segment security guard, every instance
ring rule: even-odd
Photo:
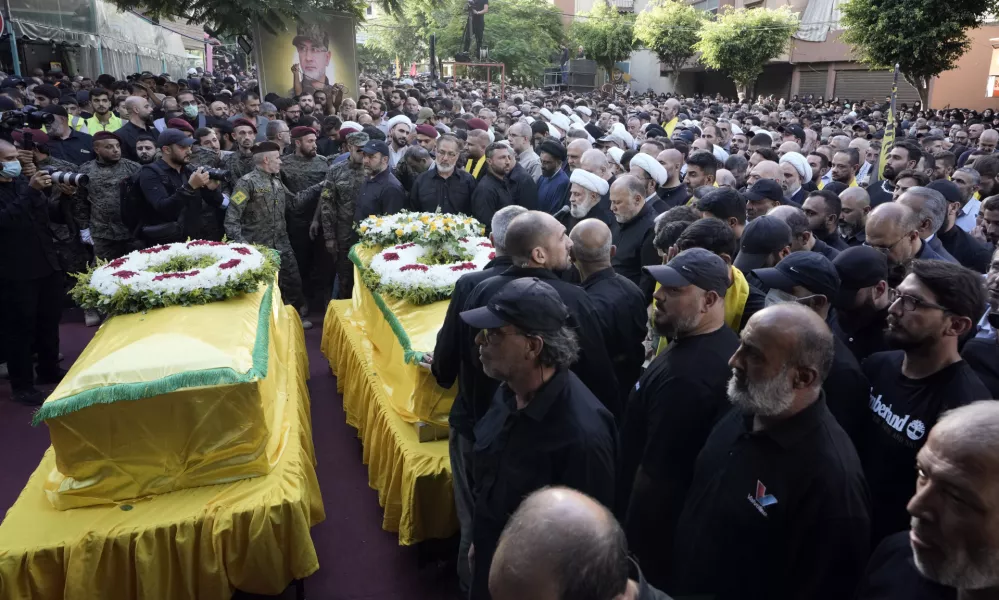
[[[327,158],[317,154],[317,131],[311,127],[299,126],[290,130],[293,152],[282,156],[281,177],[287,188],[295,195],[323,181],[329,168]],[[314,288],[311,277],[314,258],[313,241],[310,237],[310,226],[317,208],[317,198],[307,202],[299,202],[290,208],[287,215],[288,233],[303,280],[303,290],[306,300],[313,297]]]
[[[251,147],[255,169],[238,180],[228,206],[225,219],[225,232],[229,239],[239,242],[258,244],[275,249],[280,253],[281,265],[279,283],[284,302],[300,308],[303,302],[301,276],[288,236],[285,215],[288,200],[294,199],[279,177],[281,167],[280,148],[275,142],[262,142]],[[313,326],[309,320],[303,320],[303,327],[308,329]]]

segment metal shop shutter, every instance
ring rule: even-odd
[[[799,85],[798,94],[799,98],[803,98],[811,94],[816,98],[825,95],[826,85],[828,74],[828,70],[815,71],[802,69],[799,73]]]
[[[837,71],[836,76],[834,96],[843,99],[857,100],[861,99],[883,101],[886,96],[890,95],[893,77],[893,73],[888,71]],[[897,98],[898,103],[912,103],[919,100],[918,91],[909,85],[900,74]]]

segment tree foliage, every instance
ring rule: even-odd
[[[874,69],[893,69],[897,62],[905,79],[919,91],[923,106],[928,106],[928,91],[930,79],[954,67],[957,60],[970,49],[971,43],[965,31],[982,25],[984,16],[999,10],[999,0],[851,0],[841,5],[842,23],[846,28],[843,38],[853,48],[859,59]]]
[[[293,22],[298,15],[313,12],[341,12],[353,15],[359,20],[363,20],[363,8],[366,4],[359,0],[268,0],[264,2],[257,0],[111,0],[121,10],[136,10],[153,19],[177,17],[185,19],[190,23],[209,26],[217,36],[222,37],[251,34],[252,23],[259,22],[265,27],[272,28],[274,23]]]
[[[486,20],[483,43],[488,50],[490,60],[506,64],[506,75],[512,83],[519,85],[540,85],[544,68],[550,64],[551,57],[559,52],[564,36],[560,11],[546,0],[504,0],[491,4]],[[447,15],[447,25],[438,37],[437,52],[441,57],[451,57],[461,50],[462,35],[467,17],[466,0],[456,0],[452,4]],[[471,47],[474,52],[474,40]],[[495,74],[499,69],[492,69]]]
[[[715,20],[705,21],[700,32],[700,39],[694,48],[701,53],[701,61],[706,67],[725,72],[735,83],[740,94],[746,94],[763,70],[767,62],[778,57],[788,48],[790,40],[798,25],[798,16],[785,5],[777,9],[730,9],[721,11]]]
[[[394,61],[394,57],[383,49],[369,41],[363,44],[358,44],[356,50],[356,54],[358,73],[374,75],[379,75],[391,72]]]
[[[424,14],[411,8],[407,7],[391,16],[381,17],[373,20],[365,26],[369,37],[365,44],[390,57],[393,62],[397,59],[407,68],[412,61],[420,62],[426,59],[429,51],[426,37],[422,34],[427,28],[426,18]]]
[[[635,37],[642,45],[656,54],[662,64],[670,68],[672,84],[675,90],[681,69],[696,53],[694,47],[699,39],[699,32],[704,21],[706,13],[696,9],[681,0],[661,0],[650,5],[637,16],[634,28]]]
[[[604,0],[597,0],[590,12],[579,14],[571,26],[570,35],[576,44],[583,47],[586,57],[592,59],[606,71],[608,79],[612,78],[615,63],[628,60],[631,54],[639,45],[635,39],[635,16],[631,14],[621,14]]]

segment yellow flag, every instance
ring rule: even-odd
[[[880,154],[876,180],[883,180],[883,171],[888,157],[895,142],[896,132],[896,101],[899,71],[899,65],[895,64],[894,76],[890,99],[890,107],[887,117],[887,121]]]

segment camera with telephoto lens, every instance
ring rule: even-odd
[[[230,171],[225,169],[215,168],[207,168],[204,170],[208,173],[210,180],[219,181],[226,181],[230,175]]]
[[[2,118],[0,118],[0,129],[6,130],[10,130],[26,128],[35,129],[40,129],[53,123],[55,119],[55,115],[48,113],[39,111],[36,106],[28,105],[19,110],[9,111],[4,112]]]
[[[53,184],[65,184],[73,186],[85,186],[89,181],[89,176],[85,174],[77,173],[66,171],[61,171],[53,167],[50,167],[41,169],[49,174],[52,180]]]

